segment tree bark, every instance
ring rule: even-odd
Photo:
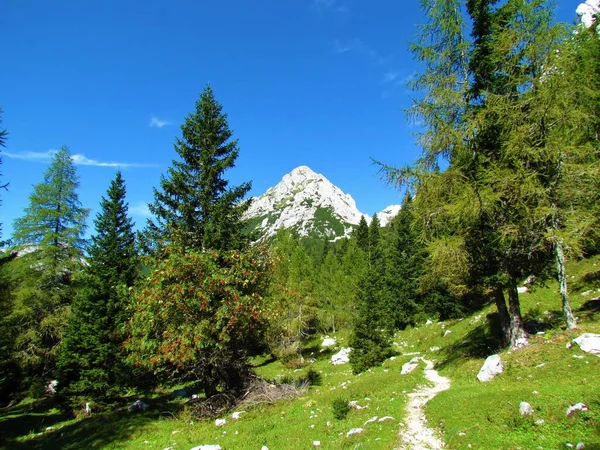
[[[563,244],[562,240],[558,240],[555,244],[555,252],[557,271],[557,277],[559,282],[563,311],[565,317],[567,329],[575,329],[577,326],[576,320],[573,314],[570,304],[568,293],[568,288]]]
[[[510,276],[508,290],[509,315],[510,323],[510,347],[516,349],[528,344],[526,331],[525,331],[520,309],[517,286],[517,281],[515,277]]]
[[[496,287],[493,294],[496,305],[500,319],[500,323],[502,332],[502,345],[508,345],[510,341],[511,332],[510,323],[510,319],[503,291],[501,287]]]

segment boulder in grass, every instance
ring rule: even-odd
[[[419,361],[422,359],[418,357],[415,357],[408,362],[403,365],[401,371],[401,375],[409,374],[410,373],[414,371],[419,364]]]
[[[339,352],[331,356],[331,363],[334,365],[341,365],[349,363],[349,355],[353,349],[349,348],[342,348]]]
[[[216,419],[215,422],[215,426],[220,427],[224,426],[228,422],[224,419]]]
[[[531,405],[527,402],[521,402],[519,407],[519,411],[522,416],[529,416],[534,414],[534,411]]]
[[[332,347],[336,345],[336,340],[327,336],[322,340],[321,347],[324,348]]]
[[[517,288],[518,294],[524,294],[529,292],[529,288],[525,286],[522,286]]]
[[[144,411],[148,409],[149,405],[138,399],[128,407],[128,411],[132,412],[133,411],[140,410]]]
[[[353,428],[346,433],[346,437],[351,437],[351,436],[364,433],[364,429],[362,428]]]
[[[190,450],[222,450],[221,446],[217,445],[202,445],[194,447]]]
[[[495,354],[488,357],[485,361],[476,378],[481,382],[487,382],[491,381],[494,377],[502,373],[504,369],[499,355]]]
[[[577,338],[571,341],[579,345],[582,351],[595,355],[600,357],[600,335],[591,333],[584,333]]]
[[[581,411],[584,412],[589,411],[589,406],[585,404],[580,402],[573,405],[569,407],[566,411],[566,417],[570,417],[577,412]]]

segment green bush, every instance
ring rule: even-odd
[[[350,410],[349,402],[346,398],[338,397],[333,400],[332,405],[333,415],[335,419],[340,420],[345,420]]]

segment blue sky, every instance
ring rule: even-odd
[[[228,117],[241,151],[236,167],[227,174],[232,183],[252,180],[252,195],[259,195],[294,168],[306,164],[354,197],[360,211],[371,214],[400,201],[400,193],[383,184],[370,158],[401,166],[418,157],[412,128],[402,111],[410,105],[410,96],[404,84],[417,70],[407,46],[423,18],[417,0],[295,0],[147,1],[4,0],[0,20],[0,41],[3,46],[0,76],[0,107],[4,108],[3,125],[11,133],[3,153],[2,180],[10,183],[8,192],[2,192],[1,220],[5,238],[11,235],[13,220],[22,215],[33,185],[41,181],[52,150],[67,144],[76,158],[81,183],[79,194],[83,205],[95,212],[118,166],[123,170],[132,216],[139,226],[144,224],[145,204],[152,201],[152,190],[175,157],[173,143],[186,116],[206,84],[211,84]],[[557,18],[572,23],[578,1],[557,0]]]

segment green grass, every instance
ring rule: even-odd
[[[400,376],[401,365],[413,357],[407,354],[415,352],[435,361],[440,374],[452,379],[451,390],[441,393],[429,403],[426,412],[430,423],[441,430],[449,449],[543,449],[566,448],[566,443],[584,442],[587,450],[600,448],[600,358],[585,354],[576,346],[569,350],[566,343],[583,332],[600,333],[600,307],[586,302],[600,293],[582,297],[581,292],[600,288],[598,258],[570,265],[572,306],[580,320],[579,330],[569,332],[562,330],[562,317],[556,284],[552,283],[520,296],[525,320],[536,320],[545,334],[532,336],[529,347],[513,352],[499,349],[491,330],[497,325],[494,307],[489,307],[463,320],[454,320],[408,329],[395,335],[396,348],[401,355],[366,373],[355,376],[348,365],[332,366],[329,361],[330,351],[320,352],[318,337],[308,342],[303,357],[317,360],[305,368],[296,371],[266,357],[254,359],[255,372],[265,378],[279,380],[285,376],[297,379],[304,376],[309,367],[321,374],[320,384],[311,388],[301,398],[249,409],[238,421],[229,420],[225,427],[217,428],[213,422],[197,422],[185,414],[184,401],[170,399],[167,392],[159,392],[146,401],[152,406],[148,412],[130,413],[124,410],[77,419],[60,411],[48,400],[24,402],[0,412],[0,439],[6,449],[71,449],[94,448],[119,449],[189,449],[200,444],[219,444],[224,449],[260,449],[264,444],[270,449],[308,449],[316,439],[324,449],[391,449],[399,446],[398,435],[407,403],[406,394],[424,382],[421,368],[409,375]],[[506,371],[489,383],[479,383],[475,378],[485,358],[499,351]],[[370,406],[361,410],[352,409],[345,420],[334,419],[333,403],[339,397]],[[590,405],[590,411],[568,418],[565,414],[566,408],[577,401]],[[520,417],[518,410],[520,401],[528,401],[536,411],[532,417]],[[388,416],[396,418],[393,422],[363,424],[372,416]],[[344,435],[354,427],[365,428],[364,434],[348,438]],[[347,345],[348,335],[337,335],[339,346]]]

